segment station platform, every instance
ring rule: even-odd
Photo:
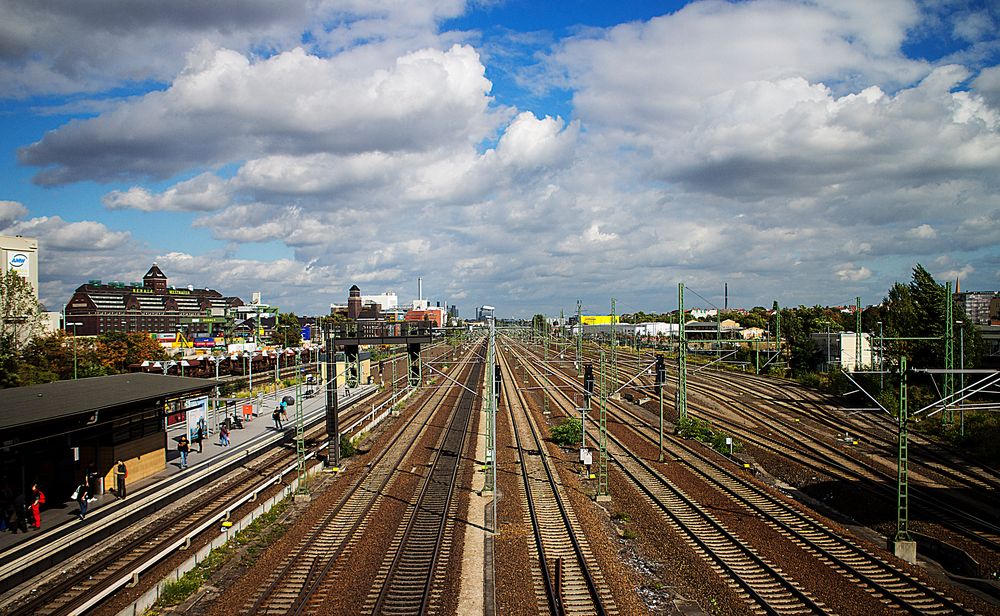
[[[254,402],[257,415],[243,422],[243,429],[231,428],[229,447],[221,446],[217,428],[210,437],[204,439],[200,451],[197,443],[191,443],[187,469],[181,469],[181,457],[177,447],[178,438],[186,431],[186,422],[171,426],[167,430],[166,466],[156,474],[135,482],[128,482],[124,501],[109,491],[99,495],[89,502],[85,520],[79,520],[79,504],[68,494],[52,494],[41,485],[47,503],[41,507],[41,529],[32,530],[29,511],[28,531],[15,533],[9,528],[0,533],[0,563],[9,549],[28,543],[44,543],[47,537],[63,536],[69,525],[85,525],[95,519],[112,515],[114,510],[160,484],[177,480],[185,475],[191,475],[225,457],[245,456],[247,447],[275,437],[277,430],[271,417],[271,412],[284,396],[295,396],[296,390],[292,387],[243,401],[246,405]],[[325,414],[325,390],[311,397],[303,397],[303,413],[307,424],[320,420]],[[342,409],[378,389],[378,385],[366,385],[349,389],[339,388],[338,403]],[[295,436],[294,406],[290,406],[281,431],[286,439]],[[222,419],[221,409],[216,419]]]

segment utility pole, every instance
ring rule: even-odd
[[[908,425],[906,357],[902,356],[900,360],[900,380],[898,426],[898,435],[899,447],[897,473],[897,529],[894,541],[895,555],[912,564],[916,562],[916,545],[908,531]]]
[[[298,480],[297,495],[309,495],[309,490],[306,479],[305,442],[304,436],[305,430],[301,383],[301,378],[296,378],[295,393],[295,417],[296,451],[298,475]],[[299,354],[296,352],[296,375],[300,375],[299,364]]]
[[[942,415],[942,422],[950,425],[954,425],[954,411],[949,402],[954,393],[954,353],[953,344],[954,340],[953,303],[952,287],[950,280],[946,285],[944,313],[945,319],[945,331],[944,340],[945,344],[944,355],[945,371],[944,375],[943,396],[945,401],[945,411]]]
[[[678,342],[678,384],[675,399],[675,406],[679,422],[686,421],[687,417],[686,394],[686,364],[687,344],[684,319],[684,283],[678,283],[678,311],[679,315]]]
[[[326,421],[329,440],[328,449],[328,465],[335,469],[339,469],[340,455],[337,389],[337,374],[336,351],[334,343],[333,331],[325,330],[327,355],[326,362]]]
[[[578,377],[583,377],[582,350],[582,304],[580,300],[577,300],[577,325],[576,348],[576,368],[578,373]]]
[[[863,350],[862,341],[861,303],[861,298],[856,296],[855,313],[855,319],[856,323],[855,334],[855,355],[854,370],[857,372],[862,369],[862,354]]]
[[[486,371],[488,400],[485,405],[486,415],[486,474],[484,492],[493,493],[495,489],[494,436],[494,430],[498,393],[496,389],[497,382],[496,377],[497,364],[495,354],[495,332],[492,320],[489,327],[486,363]]]
[[[617,361],[616,308],[616,302],[615,298],[611,298],[611,342],[610,365],[612,383],[617,379]]]
[[[543,369],[547,369],[549,357],[548,358],[549,342],[549,328],[546,317],[543,325],[544,329],[542,333],[543,339]],[[543,402],[543,413],[548,414],[548,404],[547,406],[548,396],[547,392],[544,387],[542,390]]]
[[[599,426],[599,453],[598,484],[596,498],[598,502],[610,500],[608,481],[607,427],[607,406],[608,392],[611,382],[607,374],[607,367],[605,363],[605,355],[602,350],[600,358],[601,363],[600,370]]]
[[[663,413],[663,388],[665,380],[665,360],[662,354],[656,354],[655,379],[655,389],[658,397],[659,405],[659,454],[658,461],[664,462],[663,445],[664,426]]]

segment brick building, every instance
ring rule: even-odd
[[[169,333],[178,331],[184,318],[225,315],[228,311],[245,304],[239,297],[226,297],[213,289],[177,288],[169,286],[167,276],[154,264],[144,276],[141,284],[116,282],[102,284],[100,280],[93,280],[77,289],[65,308],[65,330],[73,331],[72,323],[77,323],[75,330],[76,335],[94,335],[119,331],[126,332],[139,331]]]

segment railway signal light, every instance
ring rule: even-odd
[[[665,362],[663,354],[657,354],[655,368],[655,390],[658,395],[662,392],[662,387],[666,379]]]
[[[586,364],[584,371],[584,383],[585,395],[589,397],[589,396],[593,395],[595,383],[592,364]]]

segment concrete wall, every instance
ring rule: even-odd
[[[122,459],[128,468],[127,488],[132,483],[153,475],[165,468],[166,464],[166,432],[160,432],[135,440],[113,446],[99,448],[98,455],[98,469],[110,469],[104,476],[105,491],[115,487],[115,469],[117,460]]]

